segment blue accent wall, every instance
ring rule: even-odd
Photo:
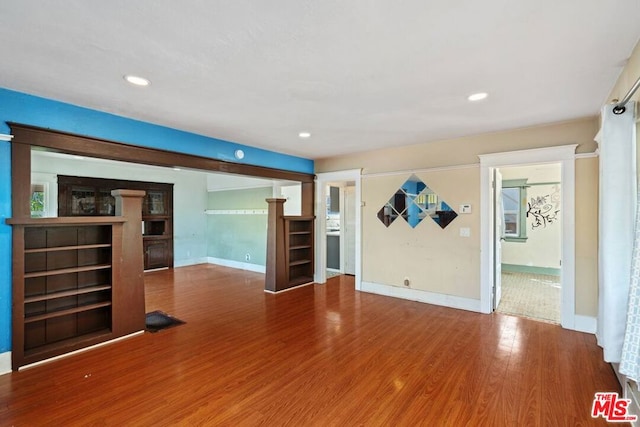
[[[0,134],[8,134],[10,130],[6,122],[14,122],[141,146],[184,153],[228,161],[236,161],[234,155],[235,149],[241,149],[246,153],[242,163],[305,173],[314,173],[314,160],[283,154],[208,137],[81,107],[61,102],[0,88]],[[5,219],[11,217],[11,201],[10,142],[0,141],[0,353],[11,350],[11,228],[5,224]]]
[[[0,141],[0,353],[3,353],[11,349],[11,315],[12,311],[11,300],[12,295],[11,272],[11,247],[12,243],[11,234],[11,227],[6,225],[5,221],[11,214],[11,198],[10,143],[5,141]]]

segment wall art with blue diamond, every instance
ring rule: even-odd
[[[411,175],[407,180],[378,212],[377,215],[380,221],[388,228],[396,219],[401,218],[414,228],[424,219],[429,217],[444,230],[458,215],[444,200],[435,193],[421,180],[415,175]]]

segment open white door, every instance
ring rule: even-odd
[[[493,303],[493,312],[497,309],[501,299],[501,266],[502,250],[501,245],[504,234],[504,213],[502,197],[502,176],[497,167],[494,171],[493,199],[494,207],[493,211],[494,249],[494,263]]]

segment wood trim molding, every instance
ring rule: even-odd
[[[259,166],[235,163],[193,155],[133,145],[32,126],[11,122],[7,122],[14,137],[11,143],[44,147],[69,154],[84,155],[112,160],[136,162],[158,166],[191,168],[209,171],[230,173],[265,178],[288,180],[306,183],[314,183],[314,174],[301,173]]]
[[[259,166],[236,163],[194,155],[138,146],[22,124],[7,121],[13,135],[12,146],[13,159],[12,164],[12,195],[13,217],[29,217],[30,179],[31,170],[30,163],[30,152],[32,145],[63,153],[101,158],[111,160],[124,161],[166,167],[181,167],[206,171],[235,174],[256,177],[300,182],[302,187],[301,211],[303,215],[314,215],[314,186],[315,175]]]

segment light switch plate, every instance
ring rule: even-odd
[[[460,236],[463,237],[470,237],[470,228],[466,227],[461,227],[460,230]]]
[[[460,213],[465,214],[469,214],[472,212],[471,205],[472,204],[461,204],[460,207]]]

